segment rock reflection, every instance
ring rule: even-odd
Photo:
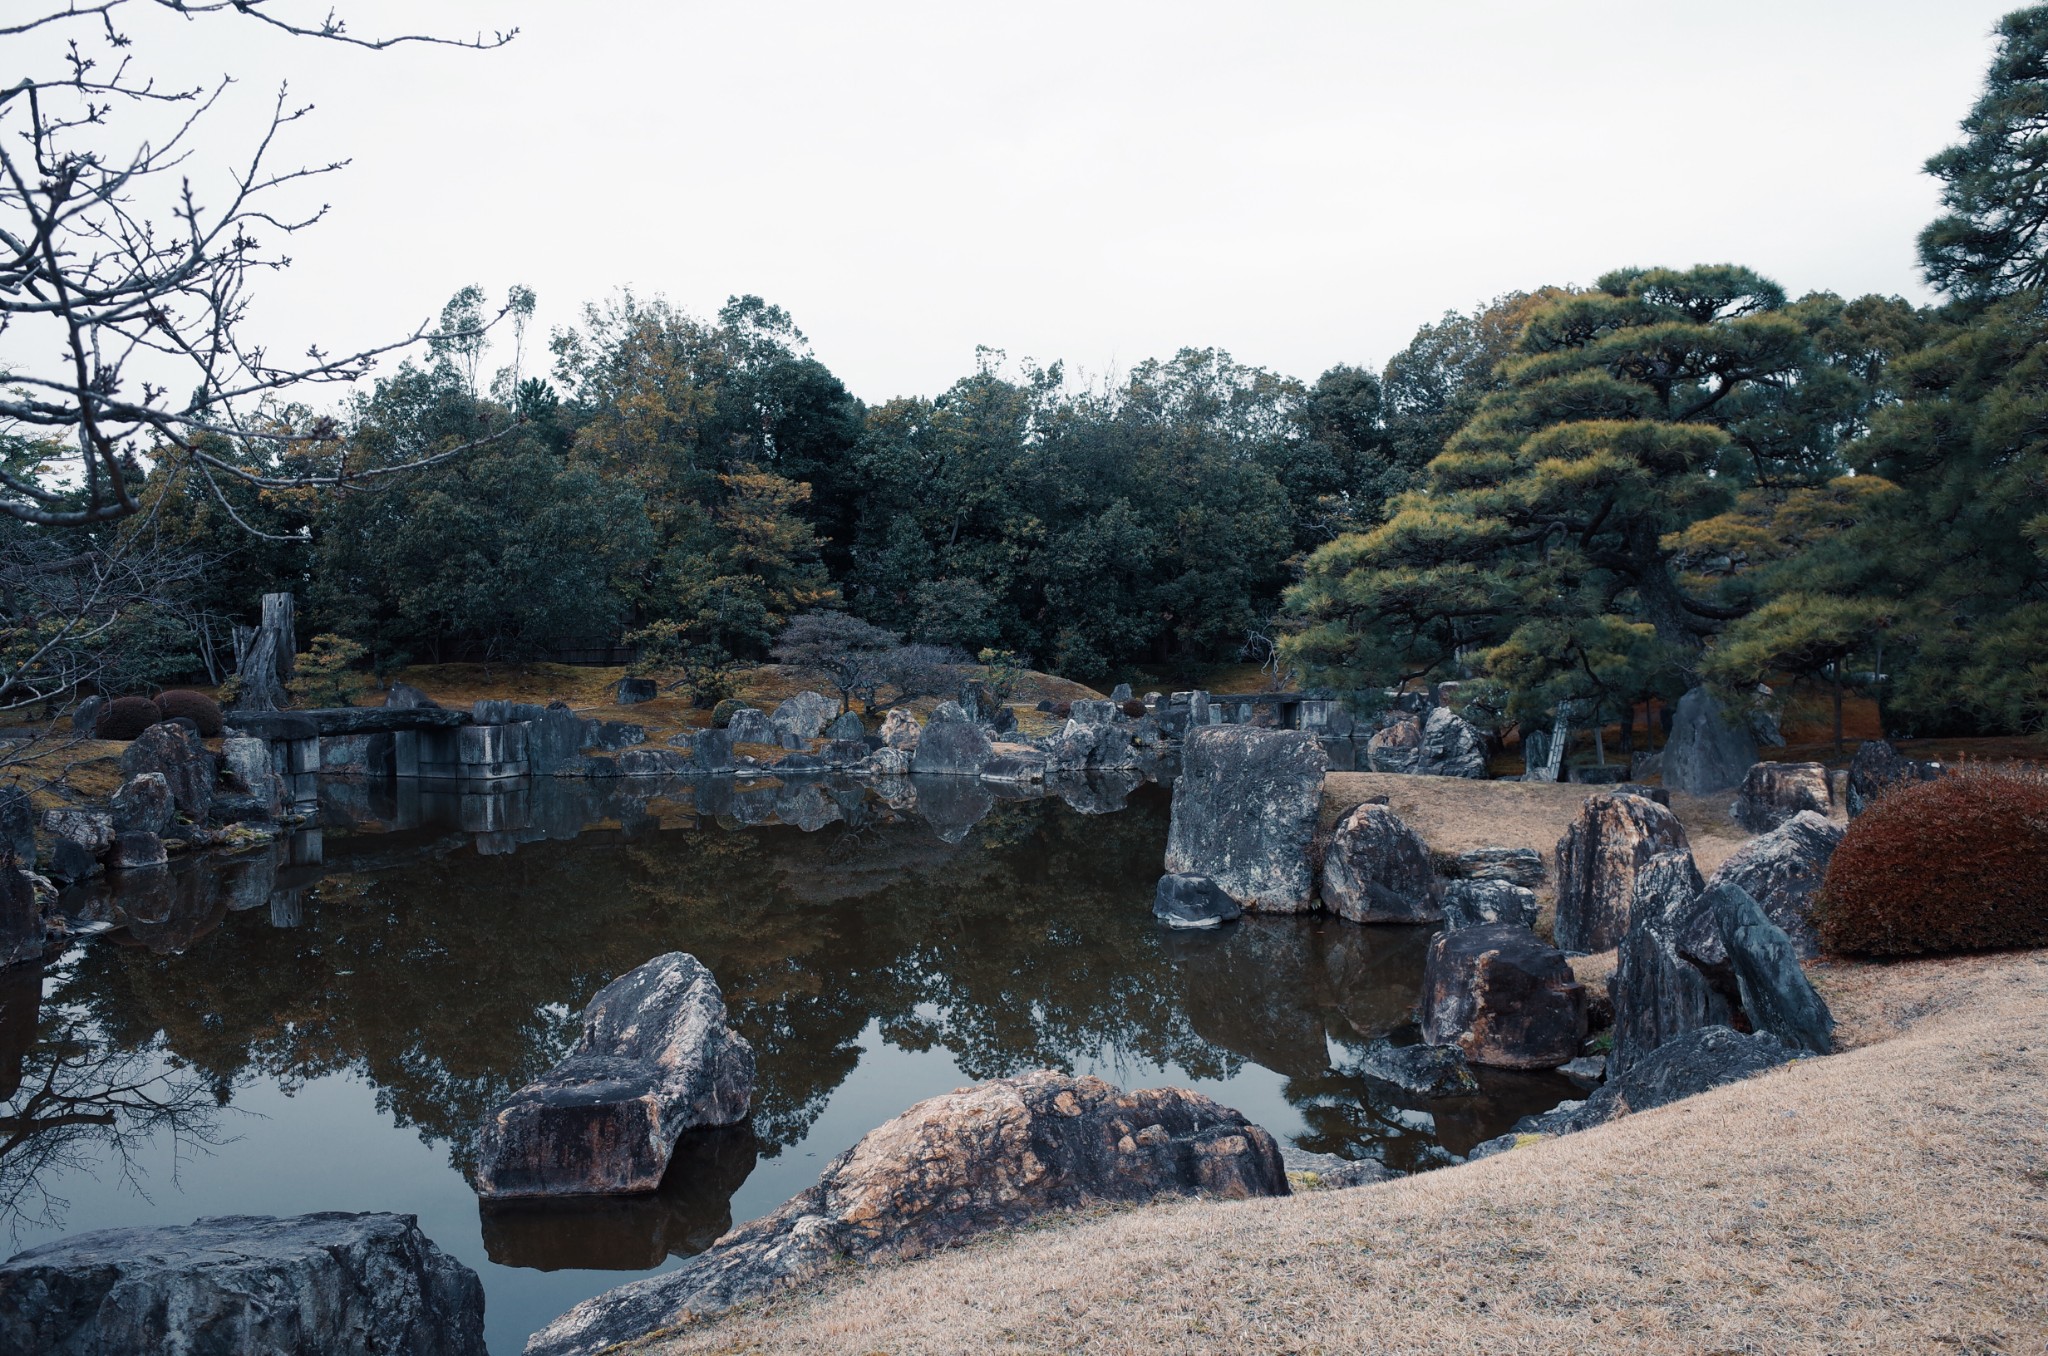
[[[658,1191],[637,1196],[572,1199],[486,1200],[479,1202],[483,1242],[491,1262],[539,1270],[651,1270],[669,1257],[699,1254],[732,1227],[731,1200],[758,1162],[758,1144],[751,1128],[745,1125],[687,1132],[679,1141]]]

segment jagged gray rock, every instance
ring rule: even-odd
[[[1488,775],[1485,740],[1478,730],[1446,706],[1430,709],[1424,719],[1415,770],[1418,774],[1483,779]]]
[[[1819,942],[1811,919],[1812,905],[1834,851],[1845,830],[1814,812],[1802,812],[1773,830],[1749,841],[1722,863],[1707,884],[1736,884],[1756,899],[1771,922],[1785,931],[1802,959],[1811,959],[1819,954]]]
[[[849,710],[840,714],[825,726],[823,733],[826,738],[837,741],[861,741],[865,739],[867,732],[860,716],[855,712]]]
[[[1375,733],[1367,742],[1367,761],[1369,770],[1376,773],[1411,774],[1419,771],[1422,743],[1422,725],[1418,719],[1401,719],[1394,721]]]
[[[1637,796],[1605,792],[1589,795],[1581,812],[1557,847],[1558,875],[1556,937],[1558,946],[1575,951],[1597,952],[1616,946],[1627,931],[1636,875],[1644,864],[1659,853],[1689,848],[1689,839],[1681,823],[1669,809]]]
[[[1731,717],[1706,687],[1696,687],[1683,694],[1676,705],[1672,728],[1662,755],[1663,784],[1691,794],[1707,794],[1737,786],[1757,759],[1757,743],[1744,721]]]
[[[320,1356],[487,1356],[483,1332],[484,1296],[478,1276],[426,1238],[412,1215],[329,1213],[291,1217],[237,1216],[202,1218],[187,1226],[105,1229],[30,1248],[0,1265],[0,1351],[56,1356],[227,1356],[231,1353],[302,1353]]]
[[[1670,1040],[1707,1026],[1726,1025],[1732,1019],[1728,995],[1713,983],[1697,957],[1713,963],[1720,946],[1712,915],[1699,904],[1704,885],[1689,849],[1677,849],[1655,855],[1637,871],[1628,924],[1609,989],[1615,1015],[1610,1069],[1618,1074]]]
[[[1457,873],[1464,878],[1502,880],[1521,886],[1533,888],[1542,884],[1547,875],[1543,855],[1532,848],[1483,847],[1462,852],[1455,857]]]
[[[1770,921],[1756,899],[1738,885],[1726,881],[1706,889],[1703,903],[1716,923],[1739,986],[1742,1007],[1753,1029],[1770,1033],[1789,1046],[1818,1054],[1831,1054],[1834,1023],[1830,1011],[1803,971],[1797,951],[1785,931]]]
[[[1845,795],[1847,813],[1852,819],[1860,815],[1883,793],[1895,786],[1938,778],[1943,772],[1940,764],[1905,758],[1883,739],[1861,743],[1849,766]]]
[[[193,823],[203,825],[211,808],[215,792],[217,765],[214,757],[188,722],[169,721],[150,726],[127,747],[119,761],[124,778],[152,772],[162,775],[179,812]]]
[[[1229,1198],[1287,1195],[1281,1150],[1270,1134],[1199,1093],[1171,1087],[1125,1093],[1099,1079],[1040,1071],[978,1085],[926,1100],[870,1133],[828,1165],[818,1183],[760,1221],[743,1226],[670,1272],[623,1286],[581,1303],[528,1339],[525,1356],[584,1356],[663,1328],[694,1322],[819,1276],[832,1267],[915,1255],[1056,1210],[1198,1193]]]
[[[658,1186],[677,1137],[686,1129],[735,1123],[748,1114],[755,1074],[754,1050],[729,1026],[723,997],[711,972],[686,953],[673,952],[657,957],[609,983],[584,1010],[582,1035],[568,1057],[486,1117],[478,1135],[476,1176],[478,1193],[487,1197],[610,1194],[652,1190]]]
[[[162,833],[172,822],[177,810],[167,782],[161,773],[149,772],[129,777],[110,799],[109,806],[115,833],[139,832],[155,835]]]
[[[985,731],[969,718],[958,702],[946,701],[935,709],[920,736],[911,760],[912,772],[921,775],[979,776],[993,758],[992,745]]]
[[[1424,1044],[1396,1046],[1382,1036],[1371,1041],[1360,1054],[1356,1071],[1416,1095],[1431,1098],[1469,1096],[1480,1092],[1480,1086],[1458,1046]]]
[[[779,733],[786,732],[806,741],[818,738],[826,725],[838,712],[837,704],[817,692],[807,690],[795,694],[779,703],[768,722]]]
[[[1326,909],[1354,922],[1425,922],[1442,917],[1437,882],[1427,847],[1420,836],[1384,805],[1365,803],[1353,808],[1338,825],[1327,848],[1322,867],[1320,897]]]
[[[1231,726],[1194,731],[1186,742],[1181,776],[1175,782],[1165,862],[1166,872],[1209,876],[1248,912],[1308,912],[1314,901],[1309,847],[1314,834],[1328,758],[1314,738],[1306,733]]]
[[[1817,762],[1791,763],[1759,762],[1750,768],[1729,811],[1737,823],[1755,833],[1769,832],[1799,813],[1810,811],[1825,817],[1831,808],[1832,800],[1825,767]]]
[[[1446,930],[1500,923],[1507,923],[1522,927],[1533,927],[1539,912],[1539,901],[1533,891],[1503,880],[1489,879],[1458,879],[1447,882],[1443,888],[1441,910]]]

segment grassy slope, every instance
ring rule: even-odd
[[[1369,1188],[1247,1203],[1194,1202],[1067,1220],[912,1263],[841,1275],[821,1289],[647,1345],[661,1352],[1145,1351],[1774,1353],[2039,1351],[2048,1317],[2048,1121],[2040,1112],[2048,1065],[2048,952],[1875,966],[1823,967],[1820,977],[1858,1049],[1468,1166]]]

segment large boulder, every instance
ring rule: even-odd
[[[1206,876],[1169,873],[1162,876],[1156,886],[1153,910],[1155,918],[1168,927],[1183,929],[1211,929],[1240,917],[1242,911],[1238,903]]]
[[[1425,965],[1420,1009],[1423,1038],[1427,1044],[1456,1046],[1471,1064],[1524,1069],[1554,1068],[1576,1057],[1588,1030],[1586,994],[1561,952],[1539,940],[1529,929],[1508,924],[1496,924],[1441,933],[1431,941]]]
[[[1725,881],[1708,889],[1703,902],[1715,921],[1737,981],[1742,1007],[1753,1029],[1774,1035],[1788,1046],[1818,1054],[1832,1053],[1833,1019],[1825,1003],[1805,975],[1797,951],[1787,934],[1767,917],[1757,900],[1739,886]]]
[[[1418,719],[1399,719],[1377,731],[1367,742],[1367,762],[1369,770],[1376,773],[1409,774],[1416,772],[1421,758],[1423,727]]]
[[[1353,922],[1427,922],[1441,918],[1437,882],[1426,843],[1385,805],[1366,803],[1355,807],[1338,825],[1324,857],[1319,898],[1327,909]]]
[[[120,769],[126,779],[153,772],[162,775],[179,812],[195,824],[204,823],[211,808],[215,792],[217,768],[214,755],[207,750],[197,732],[186,722],[166,721],[147,727],[125,750],[120,759]]]
[[[911,762],[912,773],[928,775],[979,776],[994,756],[991,742],[983,729],[969,718],[957,702],[948,701],[940,704],[933,712],[918,740]]]
[[[1736,822],[1753,833],[1769,832],[1799,813],[1811,811],[1826,818],[1831,808],[1832,800],[1825,766],[1816,762],[1792,763],[1761,762],[1751,766],[1729,811]]]
[[[1819,954],[1819,943],[1812,919],[1813,903],[1844,830],[1820,814],[1804,811],[1770,832],[1749,841],[1723,862],[1707,884],[1711,886],[1725,884],[1740,886],[1760,904],[1769,920],[1785,931],[1801,958],[1810,960]]]
[[[1609,992],[1614,1008],[1614,1032],[1609,1068],[1617,1074],[1678,1036],[1709,1026],[1728,1024],[1732,1015],[1727,993],[1713,982],[1700,960],[1712,961],[1720,946],[1712,915],[1698,905],[1704,885],[1690,852],[1680,849],[1655,855],[1637,871],[1626,934],[1622,940]]]
[[[113,847],[115,835],[113,817],[109,812],[84,808],[62,807],[44,811],[43,826],[53,837],[71,841],[96,859]]]
[[[1661,758],[1663,784],[1691,794],[1706,794],[1736,787],[1757,760],[1757,744],[1745,720],[1730,715],[1708,689],[1698,686],[1683,694],[1676,705],[1672,727]]]
[[[827,724],[838,712],[838,705],[816,691],[802,691],[780,702],[769,720],[778,733],[789,733],[804,741],[818,738]]]
[[[855,712],[848,710],[835,717],[823,730],[824,737],[836,741],[860,742],[865,739],[867,732],[860,716]]]
[[[766,714],[753,707],[742,707],[731,714],[726,730],[733,743],[779,744],[779,732],[772,724]]]
[[[215,820],[230,819],[276,820],[283,812],[289,793],[283,777],[274,770],[269,744],[260,738],[232,735],[222,741],[221,791],[217,792],[213,812]]]
[[[59,1356],[227,1356],[231,1353],[302,1353],[321,1356],[486,1356],[483,1289],[476,1274],[428,1240],[411,1215],[327,1213],[291,1217],[239,1216],[204,1218],[183,1226],[103,1229],[32,1247],[0,1265],[0,1351]]]
[[[646,677],[626,677],[619,680],[615,690],[615,704],[622,707],[654,701],[659,695],[659,687],[654,679]]]
[[[1444,925],[1447,930],[1505,923],[1527,928],[1534,926],[1539,912],[1539,901],[1533,891],[1505,880],[1478,878],[1455,879],[1444,885],[1441,906]]]
[[[659,1185],[678,1135],[690,1128],[731,1124],[748,1116],[756,1063],[750,1044],[728,1026],[724,999],[711,973],[688,954],[671,951],[607,984],[584,1011],[582,1035],[568,1057],[486,1117],[478,1136],[476,1178],[478,1193],[484,1197],[606,1194],[653,1190]]]
[[[1498,880],[1532,888],[1542,884],[1546,875],[1543,855],[1534,848],[1483,847],[1462,852],[1455,856],[1457,873],[1464,878]]]
[[[1485,739],[1476,728],[1448,708],[1439,706],[1430,710],[1424,719],[1415,770],[1419,774],[1478,779],[1484,779],[1488,775]]]
[[[1845,791],[1846,808],[1850,819],[1859,816],[1882,794],[1894,786],[1939,778],[1943,770],[1940,764],[1905,758],[1883,739],[1863,742],[1850,762]]]
[[[896,707],[887,712],[880,727],[879,733],[883,744],[887,747],[908,753],[915,750],[921,736],[921,726],[915,714],[906,708]]]
[[[1314,903],[1310,850],[1328,758],[1314,737],[1306,733],[1233,726],[1194,730],[1186,742],[1181,775],[1175,781],[1165,863],[1166,872],[1207,875],[1248,911],[1294,913],[1310,911]]]
[[[1270,1134],[1202,1094],[1172,1087],[1126,1093],[1100,1079],[1041,1071],[978,1085],[926,1100],[870,1133],[828,1165],[818,1183],[763,1219],[741,1227],[670,1272],[629,1284],[581,1303],[529,1339],[526,1356],[583,1356],[660,1329],[691,1323],[804,1282],[843,1262],[872,1263],[914,1256],[1056,1211],[1198,1194],[1231,1199],[1289,1194],[1280,1149]]]
[[[1574,1116],[1580,1127],[1601,1123],[1620,1115],[1648,1110],[1746,1078],[1795,1059],[1797,1053],[1768,1033],[1743,1034],[1725,1026],[1710,1026],[1674,1038],[1623,1071],[1611,1071],[1608,1080],[1587,1098],[1586,1105]]]
[[[141,832],[153,835],[161,834],[172,822],[177,809],[165,778],[159,773],[149,772],[130,777],[116,792],[109,803],[115,833]]]
[[[1671,810],[1639,796],[1604,792],[1591,795],[1557,847],[1558,872],[1556,938],[1558,946],[1573,951],[1598,952],[1617,946],[1626,932],[1637,871],[1657,853],[1690,848],[1686,831]]]

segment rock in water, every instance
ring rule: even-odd
[[[1327,758],[1316,739],[1307,733],[1232,726],[1193,731],[1185,744],[1182,772],[1174,786],[1165,868],[1168,873],[1207,875],[1247,911],[1293,913],[1310,911],[1314,901],[1309,847],[1316,825]]]
[[[1206,876],[1169,873],[1161,877],[1156,887],[1153,911],[1156,918],[1169,927],[1184,929],[1212,928],[1240,917],[1242,911],[1236,901]]]
[[[786,732],[806,741],[819,737],[825,726],[837,713],[837,704],[814,691],[802,691],[780,702],[768,722],[779,732]]]
[[[1737,786],[1757,759],[1757,745],[1745,722],[1732,719],[1705,687],[1696,687],[1683,694],[1676,706],[1672,728],[1661,760],[1664,785],[1692,794],[1706,794]]]
[[[1436,707],[1429,711],[1423,723],[1415,770],[1422,774],[1484,780],[1488,776],[1485,741],[1476,728],[1446,707]]]
[[[1320,896],[1325,907],[1353,922],[1425,922],[1441,917],[1436,880],[1426,844],[1416,833],[1384,805],[1368,803],[1355,807],[1339,824],[1324,857]]]
[[[1484,847],[1460,852],[1456,858],[1458,872],[1465,878],[1507,881],[1516,885],[1533,888],[1543,883],[1546,871],[1542,854],[1531,848]]]
[[[1811,920],[1813,900],[1845,830],[1814,812],[1802,812],[1772,831],[1749,841],[1722,863],[1708,883],[1709,887],[1724,884],[1738,885],[1760,904],[1767,918],[1786,933],[1802,959],[1812,959],[1820,953],[1817,935]]]
[[[286,1353],[323,1356],[485,1356],[483,1290],[477,1274],[436,1247],[410,1215],[333,1213],[289,1217],[233,1216],[199,1219],[189,1226],[107,1229],[66,1238],[21,1252],[0,1267],[0,1351],[62,1356],[196,1356],[202,1353]]]
[[[1832,805],[1826,770],[1820,762],[1782,763],[1762,762],[1750,767],[1730,811],[1737,823],[1755,833],[1769,832],[1799,813],[1810,811],[1826,817]]]
[[[730,1029],[721,992],[710,972],[687,953],[670,952],[634,969],[603,988],[583,1013],[583,1034],[568,1057],[489,1115],[478,1134],[477,1190],[484,1197],[611,1194],[654,1190],[659,1185],[676,1139],[686,1129],[735,1123],[748,1115],[756,1063],[750,1043]]]
[[[115,833],[139,832],[159,835],[172,823],[176,810],[166,778],[158,773],[143,773],[129,778],[109,801]]]
[[[1598,952],[1617,946],[1626,932],[1637,870],[1657,853],[1690,848],[1687,833],[1672,811],[1644,798],[1626,794],[1598,793],[1589,796],[1580,815],[1557,845],[1558,875],[1556,938],[1558,946],[1573,951]]]
[[[1818,1054],[1832,1053],[1833,1020],[1828,1008],[1805,975],[1797,951],[1786,933],[1770,921],[1757,901],[1739,886],[1725,881],[1708,889],[1703,902],[1716,922],[1738,983],[1743,1010],[1754,1029],[1772,1034],[1788,1046]]]
[[[1476,1095],[1480,1087],[1460,1049],[1453,1045],[1428,1045],[1396,1046],[1381,1036],[1370,1042],[1360,1056],[1356,1071],[1394,1085],[1416,1095],[1431,1098],[1443,1098]]]
[[[1539,911],[1539,902],[1533,891],[1506,881],[1490,879],[1458,879],[1446,884],[1443,891],[1442,910],[1445,927],[1449,930],[1501,923],[1533,928]]]
[[[1938,778],[1943,772],[1940,764],[1904,758],[1886,741],[1875,740],[1861,743],[1849,767],[1845,794],[1847,813],[1852,819],[1860,815],[1882,794],[1893,786]]]
[[[1728,1024],[1732,1014],[1726,994],[1716,987],[1695,957],[1719,938],[1710,913],[1698,906],[1704,885],[1690,852],[1682,849],[1658,854],[1637,871],[1628,924],[1609,989],[1615,1012],[1610,1071],[1620,1073],[1665,1043],[1703,1027]]]
[[[1280,1150],[1270,1134],[1203,1095],[1174,1087],[1126,1093],[1099,1079],[1039,1071],[930,1098],[873,1131],[828,1166],[818,1183],[763,1219],[742,1227],[670,1272],[608,1291],[575,1307],[529,1339],[526,1356],[584,1356],[662,1328],[693,1322],[815,1277],[841,1261],[874,1262],[915,1255],[999,1228],[1020,1225],[1050,1211],[1198,1193],[1232,1199],[1289,1194]]]
[[[125,830],[117,832],[114,848],[108,856],[106,866],[118,870],[131,870],[165,866],[167,862],[167,850],[161,837],[157,833],[141,830]]]
[[[122,754],[119,765],[125,778],[153,772],[163,775],[177,809],[195,824],[204,824],[213,802],[216,777],[216,761],[189,723],[169,721],[147,727]]]
[[[885,746],[907,752],[913,751],[919,742],[921,728],[916,715],[906,708],[897,707],[887,712],[880,728],[879,734]]]
[[[992,744],[985,731],[968,717],[957,702],[948,701],[940,704],[933,712],[918,741],[912,757],[911,770],[917,774],[978,776],[993,758]]]
[[[1576,1056],[1587,1031],[1586,996],[1561,952],[1543,943],[1530,930],[1505,923],[1441,933],[1431,942],[1423,978],[1421,1025],[1425,1043],[1458,1047],[1470,1063],[1496,1067],[1530,1069],[1558,1067]]]
[[[1411,719],[1398,720],[1375,733],[1367,743],[1367,761],[1370,772],[1409,775],[1418,771],[1421,753],[1423,727],[1419,721]]]

